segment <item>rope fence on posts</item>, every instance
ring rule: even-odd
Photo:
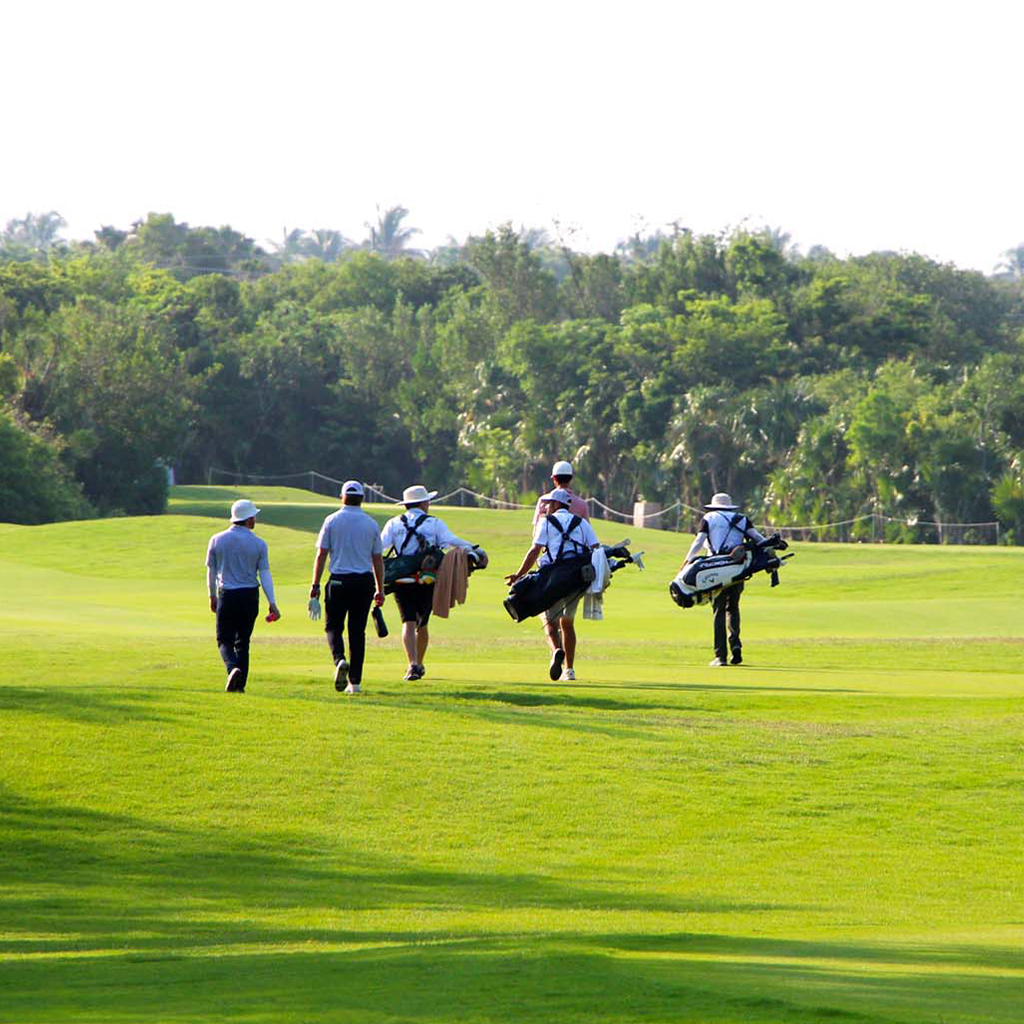
[[[805,541],[872,542],[878,543],[886,541],[886,525],[894,526],[903,539],[912,539],[919,542],[936,541],[940,543],[1000,543],[1002,535],[999,521],[958,523],[902,518],[875,512],[822,524],[788,524],[766,523],[761,532],[778,532],[786,538]],[[591,517],[635,525],[640,518],[644,526],[680,532],[684,531],[683,514],[688,511],[699,517],[704,511],[678,500],[665,508],[650,512],[626,512],[608,505],[596,497],[585,498]],[[337,497],[343,481],[315,470],[286,474],[264,474],[242,473],[210,467],[207,481],[212,484],[214,475],[231,478],[238,482],[286,485],[283,481],[305,481],[310,492]],[[438,504],[452,503],[456,498],[460,506],[476,507],[479,503],[498,510],[529,510],[536,506],[489,496],[462,485],[433,499]],[[377,484],[363,483],[368,501],[399,505],[403,499],[388,493]],[[676,522],[670,526],[667,517],[676,511]],[[855,527],[868,523],[870,528],[859,531]]]

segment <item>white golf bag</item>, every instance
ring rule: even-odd
[[[772,587],[779,585],[778,569],[793,553],[780,557],[774,551],[787,548],[787,543],[777,533],[761,542],[746,540],[735,553],[698,557],[685,565],[669,586],[670,596],[677,605],[687,608],[711,602],[720,592],[728,587],[745,581],[758,572],[765,571],[770,574]]]

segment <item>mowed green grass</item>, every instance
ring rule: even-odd
[[[666,591],[690,537],[596,522],[599,537],[646,549],[647,573],[623,569],[606,597],[605,622],[579,621],[578,683],[550,683],[539,623],[513,624],[501,607],[502,574],[516,567],[529,542],[529,513],[437,509],[456,533],[486,546],[493,564],[471,579],[469,602],[433,625],[426,680],[405,684],[396,612],[388,601],[389,639],[370,638],[362,698],[335,694],[321,626],[304,615],[316,527],[336,504],[290,489],[253,489],[285,618],[256,626],[249,693],[226,695],[205,591],[204,548],[240,490],[177,488],[170,516],[0,529],[0,1022],[663,1022],[1006,1022],[1024,1020],[1024,654],[1024,550],[801,545],[774,591],[764,576],[749,583],[743,601],[746,666],[711,670],[710,611],[676,609]]]

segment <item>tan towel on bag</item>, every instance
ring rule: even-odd
[[[451,609],[456,603],[463,604],[466,600],[468,585],[468,555],[466,550],[461,548],[451,548],[446,552],[439,568],[434,590],[432,609],[434,614],[442,618],[447,618]]]

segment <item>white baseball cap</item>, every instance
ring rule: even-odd
[[[572,497],[568,491],[563,488],[556,488],[541,497],[541,501],[552,501],[570,506]]]
[[[243,522],[259,514],[261,510],[249,499],[239,499],[232,504],[231,509],[231,521],[235,523]]]
[[[421,503],[431,500],[438,495],[438,491],[429,491],[422,485],[414,485],[403,490],[403,499],[395,504],[408,505]]]
[[[348,480],[343,485],[341,491],[342,496],[351,495],[364,496],[364,489],[361,483],[356,480]]]
[[[566,461],[559,461],[554,464],[551,473],[552,477],[561,476],[574,476],[572,464]]]

